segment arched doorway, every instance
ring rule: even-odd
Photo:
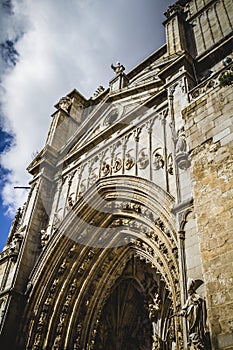
[[[144,350],[161,349],[165,350],[172,349],[172,344],[175,337],[174,326],[171,316],[171,308],[172,302],[169,296],[169,292],[159,273],[158,273],[148,265],[133,256],[126,266],[124,272],[118,279],[113,289],[102,310],[96,337],[94,349],[97,350],[132,350]]]
[[[172,343],[176,342],[176,349],[180,348],[177,341],[179,334],[179,319],[171,316],[175,315],[180,306],[179,287],[179,274],[177,260],[177,240],[173,218],[171,214],[172,199],[157,186],[142,180],[140,184],[133,178],[119,178],[106,181],[102,180],[86,194],[85,200],[81,198],[68,214],[46,247],[31,278],[32,288],[28,296],[27,307],[25,311],[23,331],[27,334],[26,340],[19,335],[19,343],[22,348],[37,350],[43,349],[92,350],[111,349],[158,350],[168,350],[173,349]]]
[[[124,280],[117,286],[107,302],[103,310],[99,328],[98,337],[96,341],[96,350],[106,350],[104,349],[115,350],[132,349],[136,350],[147,349],[152,349],[152,344],[151,337],[149,335],[151,330],[151,326],[149,322],[144,321],[147,320],[147,311],[144,304],[144,299],[135,286],[135,282],[132,278],[127,280]]]

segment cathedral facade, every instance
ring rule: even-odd
[[[180,0],[169,7],[165,14],[166,43],[128,73],[120,62],[111,66],[113,76],[106,90],[100,85],[93,97],[86,99],[75,89],[57,102],[45,146],[27,168],[32,177],[28,199],[23,208],[19,209],[13,222],[6,245],[0,256],[0,349],[33,350],[132,350],[233,349],[233,267],[232,152],[233,136],[232,109],[233,105],[232,0]]]

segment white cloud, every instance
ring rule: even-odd
[[[7,40],[16,41],[15,47],[19,55],[18,63],[9,69],[4,62],[0,60],[2,77],[1,82],[1,101],[4,118],[3,123],[4,129],[15,135],[15,144],[1,156],[1,162],[4,167],[9,170],[2,196],[11,213],[24,202],[25,196],[21,191],[12,190],[14,185],[27,185],[29,178],[25,169],[32,159],[32,152],[42,149],[51,121],[50,114],[53,113],[53,105],[63,96],[75,88],[88,97],[93,94],[96,88],[100,85],[107,87],[109,80],[114,76],[109,66],[119,60],[126,66],[126,71],[132,68],[137,63],[160,45],[163,37],[163,30],[161,22],[162,7],[165,8],[169,1],[160,1],[161,11],[156,9],[159,2],[155,5],[153,0],[117,0],[113,2],[106,0],[42,0],[38,1],[26,0],[13,0],[13,11],[5,10],[4,23],[4,30],[0,35],[0,42]],[[156,24],[159,35],[156,42]]]

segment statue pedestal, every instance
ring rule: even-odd
[[[127,86],[129,80],[125,73],[120,73],[109,82],[110,90],[112,92],[117,91]]]
[[[185,170],[190,167],[191,164],[189,159],[188,158],[188,154],[185,152],[181,152],[176,155],[175,160],[177,164],[180,169]]]

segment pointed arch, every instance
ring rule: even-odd
[[[163,313],[157,313],[158,322],[152,327],[159,338],[159,342],[165,342],[171,322],[175,321],[174,332],[178,329],[178,318],[168,319],[171,315],[175,314],[180,305],[177,237],[174,217],[171,213],[173,202],[173,198],[158,186],[146,180],[130,176],[118,176],[98,180],[74,205],[51,238],[41,255],[37,265],[32,273],[30,282],[32,286],[28,299],[24,320],[25,327],[23,331],[27,333],[27,344],[24,345],[26,349],[77,349],[81,346],[88,350],[94,348],[102,312],[120,279],[124,280],[125,269],[131,260],[137,261],[135,269],[142,265],[146,272],[153,275],[154,287],[160,283],[159,296],[163,302]],[[148,298],[149,303],[153,306],[153,295],[141,288],[142,298]],[[130,277],[139,285],[143,282],[143,273]],[[169,306],[165,307],[165,298]]]

